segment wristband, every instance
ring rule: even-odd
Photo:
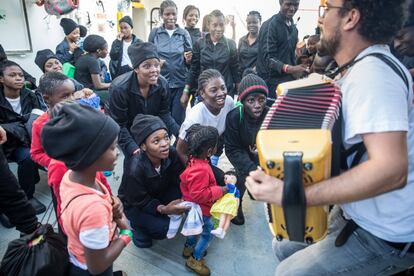
[[[121,235],[120,234],[119,239],[123,241],[126,247],[129,243],[130,243],[132,239],[127,235]]]
[[[121,229],[120,232],[120,236],[125,235],[131,238],[132,240],[133,236],[133,232],[131,230],[127,229]]]

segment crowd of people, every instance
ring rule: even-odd
[[[182,219],[186,219],[183,229],[187,236],[182,253],[188,268],[200,275],[211,275],[204,257],[213,237],[224,238],[229,226],[229,217],[234,225],[244,225],[243,200],[247,187],[250,198],[278,205],[282,204],[283,182],[259,169],[256,136],[271,105],[277,97],[275,88],[282,83],[305,77],[310,73],[328,74],[336,79],[342,93],[342,142],[346,150],[362,142],[366,149],[360,163],[339,175],[305,188],[307,206],[331,205],[329,233],[322,241],[311,244],[273,240],[275,254],[280,262],[275,275],[341,274],[352,275],[390,275],[406,270],[414,265],[414,218],[412,194],[414,187],[414,115],[412,60],[414,56],[414,4],[409,6],[410,15],[406,17],[407,3],[403,0],[328,0],[320,7],[317,32],[299,42],[297,29],[293,19],[301,0],[279,0],[280,11],[262,23],[262,16],[256,11],[249,12],[246,19],[247,33],[237,43],[224,35],[229,18],[219,10],[213,10],[203,21],[203,30],[196,28],[201,11],[191,4],[183,10],[184,28],[177,24],[178,7],[172,0],[165,0],[159,5],[163,25],[151,30],[148,39],[134,36],[132,17],[125,16],[119,20],[120,31],[109,50],[107,41],[101,36],[87,33],[86,28],[67,18],[60,20],[65,36],[54,52],[50,49],[38,50],[34,62],[44,73],[38,83],[16,63],[8,59],[3,50],[0,57],[0,222],[7,227],[14,227],[27,235],[41,226],[35,215],[45,212],[45,206],[34,197],[35,185],[39,180],[39,170],[46,170],[60,233],[66,240],[70,260],[69,275],[115,275],[112,268],[114,262],[131,240],[137,248],[150,248],[155,240],[173,238]],[[103,173],[114,169],[119,152],[118,145],[124,156],[122,180],[118,192],[112,191]],[[217,165],[224,151],[235,171],[225,173]],[[214,230],[211,209],[220,219],[220,227]],[[9,169],[8,162],[17,162],[17,179]],[[110,55],[109,67],[102,59]],[[352,164],[353,156],[348,156],[348,163]]]

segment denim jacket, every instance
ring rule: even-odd
[[[184,29],[177,26],[171,38],[163,26],[153,29],[150,34],[148,41],[156,45],[159,56],[166,61],[161,70],[161,74],[168,80],[169,88],[177,88],[184,87],[186,75],[188,70],[184,58],[184,52],[192,51],[192,43],[190,34]]]

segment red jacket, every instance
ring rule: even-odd
[[[51,159],[48,169],[48,184],[53,190],[54,196],[55,194],[57,204],[56,213],[60,215],[61,208],[60,187],[62,179],[64,175],[68,170],[68,169],[63,162],[53,159]],[[105,177],[102,172],[97,172],[96,177],[96,179],[102,183],[108,190],[111,195],[112,195],[112,191]],[[62,225],[60,219],[59,220],[60,225]]]
[[[43,127],[48,121],[49,119],[48,112],[45,112],[34,121],[32,127],[32,140],[30,150],[30,155],[32,160],[43,167],[48,168],[51,159],[45,152],[41,143],[41,131]]]
[[[203,216],[210,216],[210,210],[215,201],[222,197],[223,193],[221,188],[217,184],[212,170],[207,160],[191,158],[185,170],[180,176],[181,183],[180,186],[183,197],[183,200],[188,201],[199,204],[202,210]]]

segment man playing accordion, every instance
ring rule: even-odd
[[[338,84],[342,93],[342,141],[345,149],[363,141],[366,151],[359,164],[338,176],[327,179],[305,188],[306,206],[335,205],[330,214],[330,223],[327,236],[322,240],[310,245],[284,240],[274,242],[275,253],[280,261],[275,275],[333,275],[339,273],[343,275],[388,275],[398,273],[414,265],[414,109],[411,77],[402,64],[391,54],[387,45],[404,23],[405,0],[327,0],[325,5],[320,7],[321,40],[319,44],[319,50],[333,57],[339,66]],[[256,199],[281,206],[284,182],[256,169],[246,180],[246,187]],[[348,156],[348,165],[352,164],[353,156]]]

